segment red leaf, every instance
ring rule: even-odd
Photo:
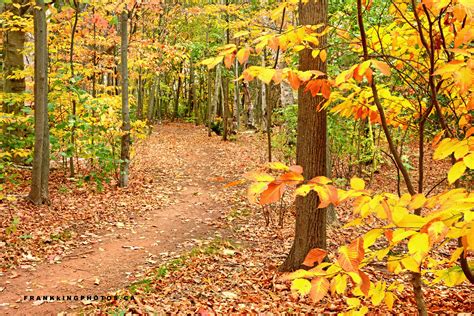
[[[329,82],[326,80],[322,83],[321,92],[322,94],[325,99],[329,99],[331,93],[330,86]]]
[[[325,250],[317,248],[315,248],[310,250],[302,264],[309,267],[313,267],[315,262],[318,262],[316,263],[320,264],[326,256],[327,252]]]
[[[279,201],[283,194],[285,190],[286,184],[280,181],[272,181],[268,186],[266,190],[261,193],[260,198],[260,204],[263,205],[268,204]]]
[[[308,82],[306,86],[305,91],[310,91],[311,95],[314,97],[320,92],[323,81],[324,80],[312,80]]]

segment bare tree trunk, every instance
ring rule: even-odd
[[[156,98],[155,96],[156,104],[156,108],[158,123],[161,123],[162,119],[162,104],[161,86],[161,82],[160,77],[158,77],[156,85]]]
[[[35,106],[35,139],[33,163],[31,190],[28,197],[33,203],[37,205],[49,203],[49,192],[48,188],[49,168],[49,159],[50,151],[48,115],[47,107],[48,103],[48,59],[47,36],[47,29],[44,0],[36,0],[36,7],[34,11],[34,32],[35,38],[34,42],[35,50],[34,98]]]
[[[207,97],[207,118],[208,132],[208,136],[211,137],[212,133],[211,125],[212,123],[212,96],[211,91],[212,87],[211,78],[211,72],[209,69],[207,72]]]
[[[239,82],[235,81],[234,88],[234,119],[236,126],[237,132],[240,128],[240,100],[239,95],[240,97],[239,86]],[[239,78],[239,64],[237,58],[235,60],[234,71],[235,77],[236,81]]]
[[[9,93],[23,93],[25,90],[25,78],[10,78],[10,76],[14,75],[16,71],[22,71],[24,68],[24,57],[23,53],[25,40],[25,33],[22,26],[17,26],[9,28],[5,31],[4,40],[4,92]],[[15,0],[10,4],[6,5],[5,9],[12,12],[16,16],[21,17],[24,15],[28,8],[25,4],[29,2],[22,0]],[[17,102],[13,104],[9,102],[3,102],[3,111],[8,113],[10,112],[19,113],[23,102]]]
[[[130,152],[130,137],[131,139],[130,130],[131,129],[130,122],[129,106],[128,85],[128,53],[127,55],[128,47],[128,32],[127,28],[128,16],[128,12],[124,10],[121,14],[121,65],[122,87],[122,121],[123,119],[122,128],[123,134],[121,140],[121,160],[120,167],[119,186],[124,187],[128,186],[129,176]]]
[[[178,117],[179,103],[180,93],[182,82],[181,74],[182,70],[182,64],[181,64],[179,72],[178,81],[175,99],[174,106],[173,120],[176,120]]]
[[[155,102],[155,84],[152,80],[150,83],[149,91],[149,95],[147,113],[147,117],[148,125],[152,125],[153,123],[154,104]]]
[[[144,96],[144,85],[142,75],[142,70],[140,67],[139,71],[137,93],[137,109],[136,116],[137,114],[137,119],[140,120],[143,118]]]
[[[73,26],[71,32],[71,39],[70,44],[69,59],[71,75],[71,84],[74,85],[74,74],[75,76],[74,69],[74,64],[73,60],[74,54],[74,47],[75,35],[78,22],[79,12],[79,5],[76,0],[73,1],[75,11],[74,18]],[[74,160],[75,152],[75,133],[76,111],[76,102],[74,94],[72,97],[72,107],[71,112],[72,116],[71,139],[72,151],[69,160],[70,176],[73,177],[75,176]]]
[[[323,176],[327,175],[326,158],[326,134],[327,128],[326,111],[316,111],[315,106],[325,101],[322,96],[312,97],[310,93],[305,91],[304,85],[298,92],[298,109],[297,164],[302,166],[304,171],[303,175],[307,180],[317,176]],[[296,216],[295,237],[293,245],[287,258],[280,268],[283,271],[290,271],[300,268],[309,250],[313,248],[326,248],[326,209],[318,209],[319,199],[317,195],[313,192],[304,197],[298,197],[296,201]],[[320,24],[327,25],[327,14],[328,4],[327,0],[310,0],[305,3],[299,2],[299,9],[300,25],[311,25]],[[300,51],[300,63],[299,67],[300,71],[313,70],[326,71],[326,63],[319,58],[313,59],[310,48]],[[326,47],[326,37],[321,37],[320,42],[321,47]]]

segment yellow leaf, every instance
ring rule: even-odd
[[[461,177],[464,173],[466,169],[466,164],[465,166],[464,161],[459,161],[452,166],[448,173],[448,181],[451,185],[453,183]]]
[[[300,186],[296,188],[295,193],[296,195],[301,196],[305,196],[310,192],[312,191],[312,186],[308,185],[300,185]]]
[[[437,283],[441,281],[450,287],[453,287],[460,284],[466,280],[466,278],[460,266],[455,266],[453,267],[442,270],[439,270],[434,272],[437,277],[433,281],[433,283]]]
[[[383,282],[379,281],[372,290],[371,293],[372,294],[371,301],[374,306],[378,306],[383,300],[385,296],[386,292],[385,291],[386,286],[385,282]]]
[[[431,223],[428,228],[428,233],[429,237],[431,246],[435,243],[439,242],[444,239],[444,238],[448,232],[449,228],[446,226],[444,222],[440,221],[436,221],[436,222]]]
[[[302,296],[309,294],[312,288],[311,282],[305,279],[296,279],[292,281],[291,290],[292,292],[296,292]]]
[[[413,235],[417,233],[416,231],[401,229],[397,229],[393,231],[392,243],[397,243],[400,241],[404,240],[404,239]]]
[[[401,227],[410,228],[421,228],[428,220],[425,218],[421,216],[413,214],[403,214],[400,218],[396,218],[393,215],[394,219],[393,221],[397,226]]]
[[[311,281],[310,297],[314,303],[319,302],[327,293],[330,287],[329,281],[326,278],[322,277],[317,277]]]
[[[374,244],[377,239],[378,238],[382,235],[384,230],[382,229],[372,229],[364,235],[363,239],[364,241],[364,248],[367,249]]]
[[[216,57],[212,57],[204,60],[199,63],[208,67],[208,69],[212,69],[213,68],[218,64],[224,59],[224,56],[218,56]]]
[[[346,290],[347,284],[347,275],[343,274],[338,274],[332,279],[331,284],[331,290],[334,294],[334,292],[338,294],[344,294]]]
[[[463,157],[464,164],[469,168],[472,169],[474,169],[474,153],[471,153]]]
[[[244,64],[248,59],[249,58],[250,50],[247,48],[243,48],[238,51],[236,56],[240,64]]]
[[[269,84],[271,81],[276,72],[276,70],[274,69],[262,68],[258,74],[257,77],[258,78],[264,82],[265,84]]]
[[[412,256],[414,260],[420,264],[424,258],[428,253],[430,249],[429,237],[428,234],[424,233],[417,233],[411,237],[408,243],[408,250],[409,252]]]
[[[276,170],[282,170],[286,171],[289,170],[289,167],[284,164],[280,162],[270,162],[272,163],[268,163],[267,166],[269,169]]]
[[[368,60],[366,61],[365,61],[361,64],[360,64],[358,68],[358,72],[359,76],[363,76],[366,72],[369,67],[370,67],[371,62],[372,61]]]
[[[248,188],[247,197],[248,195],[248,200],[252,203],[256,203],[258,198],[263,191],[265,191],[268,185],[268,183],[264,182],[254,182],[256,183],[252,183]]]
[[[454,151],[453,147],[456,142],[456,140],[453,141],[449,138],[445,138],[440,142],[435,151],[432,159],[439,160],[446,158]]]
[[[402,268],[400,260],[396,257],[389,256],[387,259],[387,270],[390,272],[397,274],[402,270]]]
[[[467,141],[462,141],[456,148],[454,152],[455,159],[459,159],[464,157],[469,151],[469,147]]]
[[[414,258],[410,256],[403,258],[401,261],[404,267],[408,270],[414,272],[420,272],[420,264],[417,262],[416,262]]]
[[[410,210],[413,210],[421,208],[425,203],[427,199],[426,198],[423,194],[420,193],[413,196],[408,206],[409,211]]]
[[[385,295],[385,303],[390,311],[393,309],[393,305],[395,300],[395,297],[393,293],[391,292],[386,292]]]
[[[463,253],[464,249],[463,247],[458,247],[452,254],[450,259],[449,262],[450,263],[452,263],[458,260],[462,253]]]
[[[360,299],[353,297],[351,298],[346,298],[346,301],[350,308],[353,309],[359,307],[361,303]]]
[[[353,190],[364,190],[365,186],[365,181],[359,178],[355,177],[350,180],[350,185]]]
[[[241,31],[236,33],[235,33],[233,37],[234,38],[236,38],[248,35],[249,34],[251,33],[248,31]]]

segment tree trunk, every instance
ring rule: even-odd
[[[23,54],[25,39],[25,33],[22,26],[15,26],[15,30],[7,28],[5,32],[4,43],[4,92],[9,93],[23,93],[25,90],[25,78],[8,78],[13,75],[14,75],[16,71],[22,71],[24,68],[24,58]],[[6,5],[5,9],[12,12],[15,16],[22,17],[28,8],[24,6],[26,1],[22,0],[13,0],[12,4]],[[12,112],[18,114],[23,103],[19,102],[12,104],[8,102],[4,102],[3,111],[8,113]],[[15,5],[21,5],[18,9]]]
[[[211,75],[211,71],[207,69],[207,118],[208,136],[211,137],[212,133],[211,127],[212,121],[212,96],[211,92],[212,88]]]
[[[48,101],[48,59],[47,36],[47,29],[44,0],[36,0],[36,7],[34,11],[34,45],[35,49],[34,78],[35,130],[35,139],[33,163],[31,190],[28,197],[33,203],[37,205],[49,203],[49,192],[48,188],[49,168],[49,146],[50,148],[49,135],[48,113],[47,109]]]
[[[130,128],[131,130],[130,121],[129,107],[128,84],[128,58],[127,54],[128,48],[128,33],[127,28],[128,16],[128,12],[124,10],[121,14],[121,65],[122,87],[122,128],[123,134],[121,140],[121,160],[120,167],[119,186],[124,187],[128,186],[129,174],[130,152]]]
[[[179,104],[180,93],[182,81],[181,75],[182,69],[182,63],[178,74],[178,81],[175,99],[174,106],[173,120],[175,120],[178,118]]]
[[[239,74],[239,64],[237,59],[236,57],[234,68],[235,74],[234,93],[234,121],[236,125],[236,130],[239,131],[240,127],[240,103],[239,80],[238,82]]]
[[[78,3],[74,0],[73,2],[74,6],[74,19],[73,26],[71,32],[71,36],[69,56],[69,60],[71,75],[71,84],[73,88],[75,83],[74,62],[73,60],[74,54],[75,35],[77,27],[79,14],[79,7]],[[75,175],[74,158],[76,149],[75,142],[76,109],[77,105],[76,102],[75,95],[72,95],[72,103],[71,114],[72,118],[71,137],[71,145],[72,147],[71,156],[69,160],[70,177],[74,177]]]
[[[141,120],[143,117],[143,110],[144,104],[143,97],[144,87],[143,89],[144,83],[143,85],[142,71],[140,68],[139,71],[137,93],[137,110],[136,115],[138,120]]]
[[[301,86],[298,92],[297,164],[302,166],[304,170],[303,174],[306,179],[310,179],[316,176],[323,176],[327,175],[326,162],[326,134],[326,111],[317,111],[315,106],[325,101],[321,96],[312,97],[309,92],[304,92],[305,87]],[[318,209],[319,200],[317,195],[313,192],[304,197],[297,197],[296,202],[296,216],[295,237],[293,245],[288,256],[280,269],[284,271],[290,271],[300,268],[309,250],[313,248],[326,248],[326,209]],[[320,24],[327,25],[327,12],[328,4],[327,0],[310,0],[305,3],[299,2],[299,9],[300,25],[311,25]],[[310,49],[300,51],[300,63],[299,67],[300,71],[315,70],[326,72],[326,64],[319,58],[313,58]],[[326,47],[326,38],[322,37],[319,42],[321,47]]]
[[[150,84],[149,91],[149,95],[147,113],[147,121],[148,125],[152,125],[153,121],[154,106],[155,100],[155,85],[153,81],[151,81]]]

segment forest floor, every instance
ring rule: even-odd
[[[203,315],[238,313],[338,313],[345,309],[344,297],[328,296],[314,306],[308,298],[297,298],[291,295],[289,283],[280,281],[277,270],[293,241],[294,209],[287,205],[284,227],[277,225],[277,210],[272,210],[272,222],[266,227],[261,208],[248,204],[243,187],[224,188],[226,183],[240,179],[245,172],[256,168],[265,161],[265,146],[261,136],[251,133],[238,134],[237,141],[222,142],[220,137],[208,138],[204,128],[175,123],[156,127],[152,135],[138,147],[131,171],[131,183],[127,189],[117,189],[113,183],[100,192],[91,192],[92,187],[80,187],[72,181],[61,182],[63,175],[53,174],[51,193],[52,205],[35,209],[19,198],[0,206],[0,212],[11,216],[1,224],[7,228],[15,214],[20,219],[15,232],[0,237],[5,252],[0,259],[0,315],[101,314],[191,313]],[[450,289],[436,284],[424,288],[429,311],[437,313],[470,312],[474,311],[474,294],[469,284]],[[393,276],[381,265],[371,265],[364,270],[372,277],[389,281],[395,278],[405,283],[406,288],[395,303],[393,313],[414,313],[416,309],[407,274]],[[349,229],[342,229],[340,225],[351,219],[350,207],[342,205],[337,208],[339,222],[328,230],[328,247],[330,252],[362,233]],[[53,303],[29,299],[30,295],[114,296],[111,301],[84,299]],[[394,191],[395,176],[383,171],[374,178],[373,187]],[[26,172],[16,191],[17,195],[24,195],[28,192]],[[387,313],[386,306],[369,306],[372,313]]]
[[[238,177],[264,159],[264,153],[259,157],[257,153],[261,151],[251,135],[236,142],[222,142],[220,137],[209,138],[203,128],[185,124],[169,124],[156,127],[152,135],[139,145],[131,169],[130,186],[125,189],[118,189],[112,184],[99,193],[93,185],[79,186],[73,181],[60,181],[63,175],[53,172],[51,190],[52,206],[33,207],[21,198],[28,193],[27,171],[15,189],[17,198],[0,205],[0,214],[5,214],[2,226],[11,227],[12,218],[19,218],[19,223],[14,225],[14,232],[1,235],[0,315],[47,315],[84,305],[79,301],[49,303],[36,300],[36,296],[91,295],[104,295],[112,290],[119,289],[139,279],[147,267],[155,266],[163,261],[177,256],[202,242],[197,239],[215,238],[219,228],[215,220],[224,217],[232,205],[223,189],[224,184]]]

